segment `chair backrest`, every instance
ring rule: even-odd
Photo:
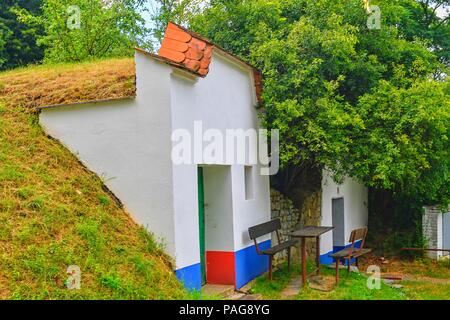
[[[369,228],[366,227],[362,228],[356,229],[351,232],[350,239],[349,241],[352,243],[352,247],[354,247],[355,242],[362,240],[360,248],[363,248],[365,243],[366,236],[367,236],[368,229]]]
[[[256,240],[257,238],[281,229],[281,223],[280,219],[274,219],[274,220],[251,227],[248,229],[249,235],[252,240]]]

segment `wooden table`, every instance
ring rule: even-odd
[[[334,227],[312,226],[306,226],[302,228],[293,232],[291,235],[292,238],[301,238],[301,249],[302,283],[303,287],[306,283],[307,278],[306,261],[307,257],[306,256],[306,238],[316,238],[316,259],[317,269],[313,271],[318,273],[316,274],[320,276],[320,236],[325,233],[331,231]]]

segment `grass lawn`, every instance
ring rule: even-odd
[[[132,59],[117,59],[88,63],[24,68],[0,74],[0,299],[182,299],[191,297],[174,275],[172,261],[150,234],[136,224],[105,188],[102,180],[82,166],[74,155],[56,141],[47,137],[38,124],[38,115],[32,111],[37,106],[134,95],[134,68]],[[81,268],[81,290],[68,290],[65,285],[68,278],[66,270],[72,264]]]
[[[292,298],[300,300],[431,300],[450,300],[450,282],[448,262],[442,262],[438,263],[430,260],[421,260],[417,261],[402,262],[394,265],[389,272],[396,272],[400,269],[407,279],[399,282],[404,288],[394,288],[386,284],[382,280],[380,290],[367,288],[367,276],[362,273],[358,274],[353,272],[348,276],[346,270],[340,270],[341,280],[338,287],[330,292],[324,292],[312,289],[308,287],[302,288],[297,296]],[[274,273],[274,279],[271,283],[266,276],[262,276],[257,279],[252,287],[251,292],[257,294],[261,294],[264,299],[283,299],[281,292],[289,283],[292,278],[300,276],[300,265],[295,265],[289,273],[285,264],[279,270]],[[323,266],[320,273],[325,277],[334,277],[334,270]],[[363,264],[360,270],[366,270]],[[311,271],[311,266],[309,263],[308,267]]]

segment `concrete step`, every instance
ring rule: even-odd
[[[281,295],[284,298],[288,299],[297,296],[301,288],[302,284],[302,280],[300,276],[297,276],[290,281],[287,287],[282,290]]]
[[[222,285],[210,284],[206,284],[206,285],[202,287],[202,293],[205,295],[210,296],[214,296],[224,298],[226,298],[234,294],[235,294],[234,286],[232,285]]]

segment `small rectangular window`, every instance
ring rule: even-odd
[[[253,172],[253,166],[245,166],[245,198],[246,200],[250,200],[254,198],[254,181]]]

